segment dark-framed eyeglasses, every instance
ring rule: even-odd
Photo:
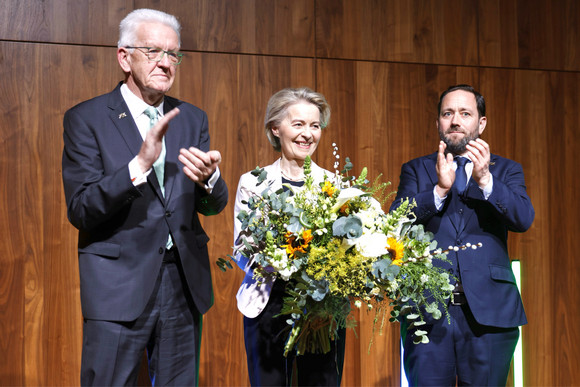
[[[163,50],[159,48],[153,47],[144,47],[130,46],[126,46],[125,49],[137,49],[146,55],[149,61],[156,62],[160,62],[163,58],[166,53],[169,62],[173,65],[178,65],[182,62],[183,53],[173,51],[169,51]]]

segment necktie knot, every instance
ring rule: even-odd
[[[458,167],[464,168],[465,166],[470,160],[465,157],[459,157],[459,156],[455,158],[456,164],[457,162]]]
[[[157,109],[151,106],[149,106],[146,110],[145,108],[144,114],[148,116],[150,120],[150,128],[154,126],[158,119],[158,113]]]
[[[467,183],[467,177],[465,169],[465,166],[470,160],[464,157],[456,157],[455,160],[457,165],[455,182],[455,186],[459,193],[461,193],[465,190]]]

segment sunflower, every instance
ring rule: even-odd
[[[307,229],[302,232],[302,238],[304,242],[305,247],[307,247],[314,237],[312,234],[312,231],[309,229]]]
[[[394,237],[389,237],[387,240],[388,245],[387,248],[391,256],[392,264],[399,266],[401,266],[403,262],[404,248],[404,243],[397,241]]]
[[[313,238],[314,238],[310,229],[307,229],[302,232],[299,238],[291,232],[286,232],[285,236],[287,244],[280,246],[285,248],[287,253],[290,258],[293,258],[297,252],[306,253],[306,249],[309,245]]]

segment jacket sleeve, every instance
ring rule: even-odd
[[[412,163],[406,163],[402,165],[399,185],[396,197],[391,205],[390,210],[398,208],[402,200],[408,199],[415,202],[416,206],[414,212],[417,217],[417,222],[422,223],[426,222],[433,216],[439,212],[436,208],[434,200],[433,191],[434,185],[430,183],[426,185],[421,186],[416,168]]]
[[[242,224],[238,217],[241,211],[248,211],[247,201],[253,193],[251,186],[255,183],[249,174],[246,173],[240,177],[236,194],[234,209],[234,256],[237,263],[240,268],[246,271],[249,269],[249,257],[245,257],[236,250],[242,246],[242,244],[239,239],[239,236],[242,230]]]
[[[511,160],[505,160],[506,166],[497,171],[492,170],[493,180],[493,190],[487,201],[498,219],[507,226],[509,231],[520,232],[526,231],[531,225],[535,217],[535,212],[526,190],[523,169],[519,163]],[[466,194],[468,198],[473,199],[485,200],[477,184],[471,182]]]
[[[97,129],[75,110],[68,110],[64,117],[64,131],[63,135],[64,145],[62,164],[62,171],[64,188],[67,206],[67,214],[71,223],[79,230],[90,230],[112,218],[136,198],[141,196],[141,191],[132,184],[127,163],[114,169],[106,170],[103,158],[103,150],[99,145],[94,131]]]

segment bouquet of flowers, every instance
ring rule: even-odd
[[[237,217],[242,222],[241,246],[236,252],[250,258],[254,269],[254,276],[259,280],[272,276],[287,282],[286,294],[280,315],[286,316],[289,330],[284,355],[295,349],[297,354],[312,353],[325,353],[330,351],[330,342],[335,339],[339,329],[354,326],[354,319],[351,315],[351,304],[373,310],[385,320],[385,312],[390,309],[391,323],[403,317],[410,321],[418,343],[428,343],[427,332],[420,329],[424,323],[423,314],[428,313],[438,320],[447,311],[446,302],[453,290],[448,272],[431,264],[434,259],[446,260],[445,251],[438,250],[431,233],[424,231],[422,225],[413,225],[415,218],[413,214],[414,203],[405,200],[395,211],[384,213],[380,202],[386,200],[385,190],[389,183],[378,183],[378,177],[372,185],[366,180],[367,172],[365,167],[358,178],[347,176],[352,165],[347,157],[344,170],[326,178],[323,182],[315,183],[310,175],[311,160],[307,158],[304,165],[305,183],[301,188],[292,187],[272,193],[268,187],[259,195],[250,197],[247,203],[249,211],[241,211]],[[256,168],[253,173],[261,184],[267,177],[263,168]],[[222,258],[217,262],[221,268],[232,267],[229,261]]]

